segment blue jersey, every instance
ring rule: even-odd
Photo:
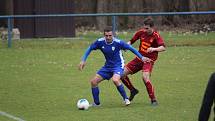
[[[104,37],[97,40],[92,44],[90,46],[86,52],[82,59],[82,61],[86,61],[87,57],[91,51],[91,50],[95,50],[99,49],[104,54],[106,61],[104,67],[111,68],[119,67],[124,68],[124,60],[121,49],[122,50],[130,50],[140,58],[144,57],[135,49],[130,45],[121,40],[117,39],[118,38],[113,38],[113,39],[112,43],[107,43]]]

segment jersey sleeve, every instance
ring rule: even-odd
[[[138,52],[135,48],[128,44],[123,41],[120,42],[123,50],[129,50],[137,56],[138,56],[138,58],[142,59],[143,56]]]
[[[155,35],[155,38],[157,42],[158,46],[164,46],[165,48],[165,44],[163,39],[156,31],[154,35]]]
[[[142,32],[142,30],[141,32],[140,30],[136,32],[131,39],[130,42],[132,44],[138,40],[139,39]]]
[[[90,45],[85,52],[82,58],[82,61],[86,61],[87,57],[88,57],[92,50],[94,50],[98,49],[99,45],[98,41],[96,41]]]
[[[135,48],[130,45],[129,46],[129,50],[133,53],[139,58],[142,60],[142,58],[145,57],[141,55]]]
[[[120,43],[122,51],[123,50],[128,50],[130,45],[121,40]]]
[[[90,45],[90,48],[93,50],[95,50],[99,48],[99,41],[97,39],[95,42]]]

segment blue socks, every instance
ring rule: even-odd
[[[124,87],[121,83],[121,85],[117,86],[117,88],[119,92],[123,98],[123,100],[128,99],[128,98],[124,89]]]
[[[97,87],[92,87],[92,93],[94,101],[95,104],[98,105],[100,104],[99,95],[99,88]]]
[[[99,88],[97,87],[92,87],[94,88],[90,88],[92,89],[92,93],[94,101],[95,104],[98,105],[100,104],[99,95]],[[128,98],[124,89],[124,87],[121,83],[121,85],[117,86],[117,89],[120,94],[123,98],[123,100],[128,99]]]

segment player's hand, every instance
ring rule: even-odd
[[[155,51],[155,50],[156,49],[151,47],[147,49],[147,53],[151,53]]]
[[[86,63],[85,61],[81,61],[79,65],[79,70],[82,71]]]
[[[150,58],[146,57],[142,57],[142,61],[145,62],[151,62],[152,60]]]

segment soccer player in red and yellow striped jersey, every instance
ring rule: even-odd
[[[158,52],[166,51],[165,50],[165,46],[164,42],[162,38],[159,34],[154,28],[154,23],[152,19],[150,18],[148,18],[144,20],[144,24],[143,28],[137,31],[132,38],[128,43],[128,44],[132,44],[136,42],[138,40],[140,40],[139,51],[142,55],[149,58],[154,61],[147,62],[143,62],[138,58],[136,57],[128,63],[125,67],[124,71],[124,75],[122,79],[122,81],[130,91],[131,95],[130,94],[129,100],[131,101],[138,92],[138,91],[132,84],[130,80],[127,75],[136,73],[137,72],[141,70],[142,70],[142,78],[146,87],[148,94],[151,100],[151,104],[153,105],[157,105],[158,104],[157,100],[155,96],[154,89],[153,85],[152,85],[150,77],[152,72],[153,66],[158,57]]]

